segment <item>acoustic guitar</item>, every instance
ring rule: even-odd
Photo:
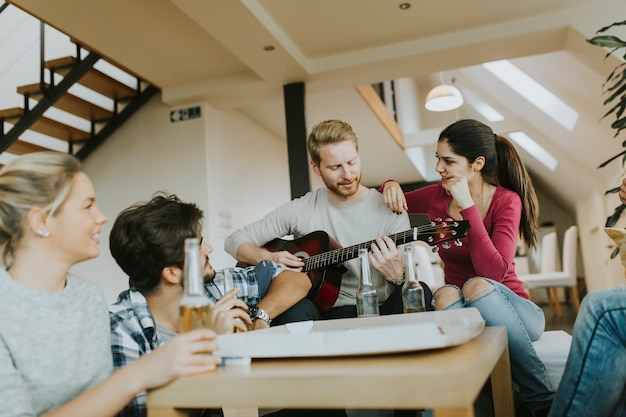
[[[301,258],[304,263],[302,271],[307,273],[313,285],[307,297],[312,300],[318,309],[323,312],[328,311],[334,304],[338,296],[341,284],[342,274],[347,270],[343,264],[344,261],[357,258],[359,249],[364,248],[369,250],[374,240],[343,248],[324,231],[315,231],[294,240],[278,238],[267,243],[263,247],[273,252],[287,251]],[[417,226],[405,231],[390,235],[395,244],[399,245],[419,240],[433,246],[465,236],[470,225],[468,220],[448,220],[444,221],[437,219],[426,224]],[[443,247],[450,247],[449,243]]]

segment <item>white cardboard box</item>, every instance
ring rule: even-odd
[[[224,358],[265,358],[380,354],[442,348],[462,344],[478,336],[484,328],[485,323],[477,309],[473,308],[360,318],[299,322],[251,332],[220,335],[217,341],[221,349],[215,353]]]

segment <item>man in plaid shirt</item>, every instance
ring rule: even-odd
[[[109,307],[112,339],[111,344],[115,369],[130,363],[166,342],[178,333],[179,304],[183,291],[184,238],[201,236],[203,213],[195,204],[181,202],[175,195],[158,194],[146,203],[139,203],[121,212],[113,226],[110,238],[110,250],[117,263],[129,277],[130,288],[119,295],[117,302]],[[231,333],[236,327],[244,331],[268,327],[270,322],[279,324],[294,321],[318,319],[319,314],[312,302],[305,297],[312,285],[306,274],[285,269],[280,265],[267,261],[250,268],[233,268],[234,289],[224,294],[224,275],[214,270],[209,261],[209,255],[213,249],[206,243],[201,243],[201,255],[204,260],[205,290],[213,304],[214,329],[219,333]],[[146,393],[141,393],[118,416],[146,416]],[[252,318],[246,311],[255,311]]]

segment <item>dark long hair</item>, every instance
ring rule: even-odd
[[[520,196],[522,203],[522,209],[519,232],[526,244],[530,247],[535,247],[537,243],[536,232],[538,228],[538,220],[539,210],[537,198],[532,181],[520,156],[511,142],[505,137],[495,134],[490,127],[476,120],[464,119],[456,122],[446,128],[441,132],[438,141],[446,141],[450,147],[452,151],[464,157],[472,164],[478,156],[484,156],[485,162],[481,175],[485,181],[494,185],[500,185],[515,192]]]

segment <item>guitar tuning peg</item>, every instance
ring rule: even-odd
[[[442,218],[440,217],[438,217],[433,220],[436,222],[441,222],[442,220]]]
[[[461,241],[459,240],[461,239],[458,239],[454,240],[454,242],[455,246],[459,247],[463,245]]]
[[[432,252],[435,253],[439,252],[439,247],[437,246],[433,246],[432,248]]]
[[[443,248],[446,249],[450,249],[451,246],[449,242],[444,242],[442,245]]]

